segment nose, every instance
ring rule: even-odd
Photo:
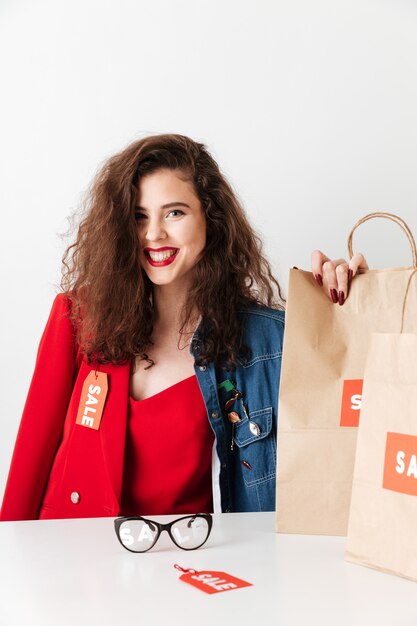
[[[167,236],[163,223],[161,219],[155,218],[150,218],[147,223],[144,235],[145,239],[149,242],[161,240],[165,239]]]

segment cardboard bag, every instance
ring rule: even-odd
[[[295,269],[290,271],[278,413],[276,529],[281,532],[346,535],[347,530],[357,433],[361,404],[363,373],[371,332],[399,333],[403,302],[408,279],[413,267],[384,270],[367,270],[354,278],[348,298],[343,306],[333,304],[321,288],[317,286],[312,273]],[[356,228],[367,219],[382,217],[392,220],[402,227],[410,242],[413,255],[413,265],[417,268],[417,259],[415,242],[407,226],[399,217],[384,213],[374,213],[364,217],[355,225],[348,239],[349,259],[352,255],[352,237]],[[411,328],[417,333],[417,315]]]
[[[417,334],[373,334],[364,374],[363,405],[359,430],[354,473],[346,555],[347,560],[355,562],[406,577],[417,581],[417,343]],[[411,291],[407,303],[416,318],[417,275],[414,284],[414,302],[411,308]]]

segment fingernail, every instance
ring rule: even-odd
[[[323,280],[321,275],[320,274],[316,274],[314,275],[316,282],[317,282],[319,286],[323,286]]]
[[[343,291],[339,291],[338,297],[338,301],[339,305],[343,305],[345,300],[345,296]]]
[[[353,274],[353,270],[351,269],[349,269],[348,272],[348,280],[349,284],[352,279]]]
[[[330,296],[333,303],[338,303],[338,294],[337,290],[333,288],[334,289],[330,289]]]

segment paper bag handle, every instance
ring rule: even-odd
[[[355,224],[350,233],[348,239],[348,248],[349,258],[351,259],[353,255],[352,239],[354,231],[362,224],[370,219],[377,218],[384,218],[392,221],[400,226],[406,235],[409,241],[412,253],[413,261],[413,267],[417,269],[417,253],[416,244],[412,233],[410,229],[403,219],[396,215],[384,212],[375,212],[364,216]]]
[[[412,279],[417,272],[417,269],[414,269],[409,276],[406,288],[403,302],[402,311],[401,325],[400,334],[404,333],[403,332],[404,322],[405,311],[407,299],[411,282]]]

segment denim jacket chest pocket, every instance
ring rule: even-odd
[[[274,427],[273,409],[272,406],[249,412],[249,419],[246,417],[234,425],[233,437],[239,462],[245,483],[248,486],[261,483],[275,477],[276,469],[276,447]]]

